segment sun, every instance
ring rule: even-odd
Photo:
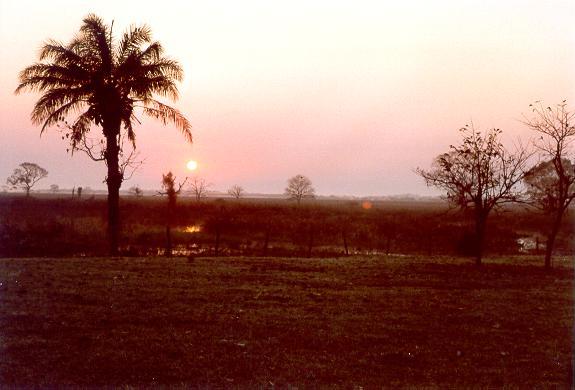
[[[194,160],[191,160],[186,163],[187,169],[188,169],[192,171],[197,169],[198,165],[198,163]]]

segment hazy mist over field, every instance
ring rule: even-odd
[[[181,97],[175,104],[191,121],[194,145],[187,144],[178,132],[142,117],[136,129],[138,149],[146,163],[122,189],[138,184],[143,188],[160,189],[161,174],[171,169],[178,178],[190,174],[185,165],[190,158],[198,161],[197,174],[213,184],[213,189],[224,191],[234,184],[240,184],[249,192],[282,193],[288,178],[301,172],[311,179],[319,195],[439,194],[428,187],[412,170],[429,166],[434,157],[459,140],[457,129],[472,120],[479,129],[502,128],[506,142],[531,136],[520,120],[533,101],[541,100],[550,105],[566,99],[574,101],[575,50],[574,3],[570,1],[498,1],[318,2],[294,1],[280,4],[264,1],[232,2],[185,2],[113,1],[83,2],[67,0],[45,2],[0,0],[0,137],[3,147],[0,156],[0,177],[2,181],[23,161],[36,162],[49,171],[49,176],[37,188],[47,188],[52,182],[63,188],[81,186],[104,189],[105,167],[81,155],[66,155],[66,144],[55,129],[48,129],[40,139],[40,128],[31,124],[29,116],[38,94],[12,94],[18,83],[18,72],[36,60],[39,46],[50,37],[67,43],[78,29],[84,16],[93,11],[114,26],[117,37],[131,24],[149,24],[155,38],[165,44],[166,54],[181,62],[186,76],[180,87]]]

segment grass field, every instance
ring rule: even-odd
[[[465,259],[410,257],[352,257],[331,259],[198,258],[192,264],[185,258],[130,258],[0,259],[0,382],[5,385],[117,385],[152,386],[161,384],[216,387],[333,386],[349,387],[404,386],[460,387],[471,386],[569,387],[573,380],[573,268],[569,258],[556,262],[553,270],[545,273],[538,258],[487,259],[484,267],[478,270]]]

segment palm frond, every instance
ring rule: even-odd
[[[72,151],[74,151],[85,136],[90,130],[92,119],[91,115],[89,110],[78,116],[78,117],[70,128],[71,130],[71,137]]]
[[[85,102],[86,94],[86,90],[82,88],[71,89],[67,88],[57,88],[46,92],[36,103],[32,112],[31,117],[33,123],[38,124],[44,123],[42,131],[48,126],[55,123],[69,113],[71,109],[78,107],[78,105]]]
[[[187,118],[177,110],[154,99],[148,99],[144,101],[143,113],[148,116],[161,121],[165,126],[168,122],[172,122],[182,133],[188,142],[193,143],[193,138],[191,132],[191,125]]]
[[[157,41],[150,45],[142,52],[139,47],[132,50],[124,57],[118,58],[118,62],[116,70],[116,76],[129,80],[136,78],[139,75],[143,75],[149,72],[149,65],[163,60],[161,57],[163,50],[161,46]],[[161,74],[161,71],[156,71],[157,74]]]
[[[161,120],[165,125],[169,122],[175,124],[188,141],[192,141],[191,126],[188,120],[177,110],[154,99],[154,95],[178,100],[178,89],[176,83],[183,79],[183,70],[177,61],[163,56],[163,48],[159,42],[151,42],[151,29],[147,26],[132,26],[116,45],[112,35],[112,29],[95,15],[91,14],[84,18],[80,30],[66,46],[55,40],[46,41],[39,52],[40,62],[29,66],[20,73],[16,93],[26,90],[43,93],[35,105],[31,115],[33,123],[42,125],[42,131],[70,116],[74,116],[71,141],[73,149],[85,141],[84,134],[90,130],[91,124],[101,125],[104,132],[118,133],[120,129],[105,122],[109,112],[118,117],[123,125],[122,137],[126,136],[135,147],[136,135],[133,128],[135,117],[133,113],[135,102],[143,102],[143,114]]]
[[[23,90],[42,91],[54,88],[60,88],[65,87],[69,88],[78,87],[89,80],[88,73],[79,68],[74,66],[68,67],[52,64],[37,63],[28,67],[19,73],[20,84],[15,91],[16,95]]]
[[[127,58],[135,52],[140,52],[140,46],[151,41],[151,32],[150,28],[146,25],[141,26],[131,26],[129,31],[124,34],[118,46],[116,54],[117,61],[117,65],[122,64],[125,60]]]
[[[131,118],[129,118],[131,119],[125,122],[126,134],[128,139],[131,143],[133,148],[136,149],[136,137],[135,133],[133,129]]]
[[[83,21],[83,24],[80,30],[84,35],[87,42],[91,42],[87,46],[91,49],[98,48],[98,56],[101,61],[102,70],[107,74],[110,73],[113,67],[113,62],[111,42],[108,40],[107,33],[107,27],[104,23],[101,18],[93,14],[89,14]]]
[[[165,57],[161,59],[153,62],[152,63],[142,64],[141,69],[141,73],[149,77],[164,76],[181,82],[183,78],[183,70],[181,66],[178,61]]]
[[[91,57],[86,55],[85,51],[81,50],[84,44],[82,41],[74,41],[66,47],[54,40],[49,40],[44,44],[40,50],[39,59],[41,61],[52,61],[52,63],[67,67],[69,66],[86,70],[91,69]]]
[[[145,49],[139,54],[139,59],[144,63],[159,61],[161,59],[164,52],[163,47],[158,41],[152,43]]]
[[[151,62],[142,62],[140,58],[136,55],[132,55],[122,64],[116,70],[118,76],[133,80],[144,77],[150,78],[159,77],[165,77],[177,81],[181,81],[183,78],[183,70],[177,61],[167,58],[163,58],[159,60]]]
[[[130,103],[124,105],[121,114],[121,120],[124,125],[124,129],[126,130],[126,134],[134,149],[136,148],[135,139],[136,141],[136,136],[133,127],[132,121],[135,117],[133,113],[133,101],[130,101]]]
[[[134,81],[130,84],[130,88],[133,94],[140,99],[144,99],[151,98],[153,94],[157,94],[161,96],[168,97],[174,101],[178,99],[179,93],[177,87],[173,81],[164,77],[156,77],[154,78],[140,78]]]
[[[61,105],[50,113],[46,115],[44,114],[45,119],[43,125],[41,129],[41,135],[47,127],[57,124],[59,122],[63,121],[66,116],[71,112],[77,112],[81,110],[81,108],[85,106],[85,102],[77,100],[70,102],[66,104]]]

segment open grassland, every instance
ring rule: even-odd
[[[0,259],[0,382],[5,385],[116,385],[153,386],[158,384],[237,387],[310,386],[403,386],[462,387],[471,385],[569,388],[572,384],[573,306],[573,268],[570,259],[559,260],[550,272],[543,271],[540,259],[527,258],[489,259],[481,270],[462,259],[389,256],[328,259],[200,258],[190,263],[186,258],[135,258]]]

